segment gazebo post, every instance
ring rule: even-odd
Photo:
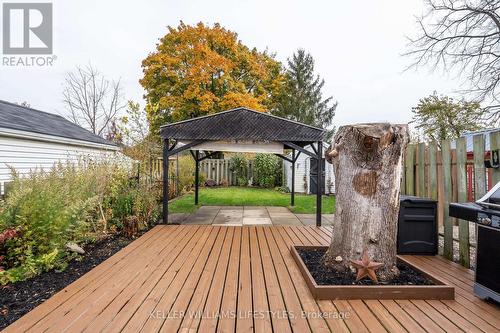
[[[316,226],[321,226],[322,210],[322,174],[323,170],[322,165],[322,154],[323,146],[321,141],[318,141],[317,154],[317,187],[316,210]]]
[[[295,149],[293,149],[292,152],[292,173],[291,192],[291,206],[294,206],[295,204],[295,160],[296,162],[295,155]]]
[[[168,184],[169,158],[168,154],[169,150],[169,139],[164,137],[163,142],[163,223],[161,224],[168,224],[168,199],[169,201]]]
[[[196,150],[195,153],[194,158],[195,156],[195,205],[198,205],[199,199],[199,150]]]

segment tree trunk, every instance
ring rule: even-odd
[[[327,153],[327,160],[334,165],[336,191],[336,206],[332,242],[323,260],[326,265],[338,271],[353,270],[349,260],[359,260],[363,252],[367,248],[370,259],[385,264],[376,272],[380,281],[390,280],[399,274],[396,264],[396,243],[400,185],[403,152],[408,141],[407,125],[394,125],[386,123],[362,124],[343,126],[339,128],[331,147]]]

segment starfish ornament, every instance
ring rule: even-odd
[[[351,264],[357,269],[357,275],[356,282],[367,276],[374,282],[378,284],[378,280],[375,271],[385,264],[377,262],[372,262],[369,257],[367,249],[365,249],[362,256],[361,260],[350,260]]]

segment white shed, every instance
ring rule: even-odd
[[[316,160],[305,154],[300,154],[295,164],[295,192],[298,193],[316,194],[316,177],[313,169],[313,175],[311,175],[311,165],[315,170],[315,162]],[[335,192],[333,166],[324,160],[324,154],[329,145],[324,145],[323,153],[324,173],[324,194],[334,194]],[[286,186],[291,190],[292,180],[292,171],[291,173],[292,163],[283,160],[284,164]],[[313,152],[312,147],[308,146],[304,149]],[[291,159],[291,153],[287,156]]]
[[[48,113],[0,100],[0,194],[4,193],[6,183],[11,180],[11,168],[15,169],[20,175],[24,175],[35,169],[49,169],[57,162],[76,161],[81,158],[101,158],[105,156],[115,155],[121,150],[117,145],[98,136],[58,115]]]

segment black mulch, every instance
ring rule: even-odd
[[[19,282],[5,286],[0,286],[0,331],[4,328],[71,283],[117,252],[134,240],[121,235],[115,234],[101,240],[95,243],[89,244],[84,248],[86,252],[79,260],[73,260],[63,272],[50,271],[25,281]]]
[[[368,277],[356,282],[356,275],[350,272],[344,273],[340,273],[332,270],[323,265],[321,261],[326,249],[297,249],[303,261],[318,285],[375,285]],[[400,271],[400,276],[390,281],[378,284],[391,285],[433,285],[435,283],[419,272],[407,265],[398,261],[397,266]]]

